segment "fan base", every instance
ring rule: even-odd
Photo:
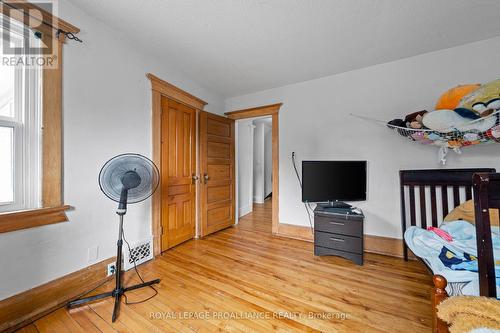
[[[111,297],[115,297],[115,302],[112,317],[112,322],[115,322],[119,313],[120,304],[121,297],[125,292],[138,289],[160,283],[160,279],[156,279],[147,282],[123,288],[117,288],[113,291],[100,294],[79,299],[68,303],[67,308],[70,309],[81,305],[99,300],[104,298]]]
[[[123,237],[123,220],[126,210],[122,212],[117,211],[119,218],[119,235],[117,243],[117,257],[116,264],[117,264],[115,280],[115,288],[113,291],[75,300],[67,304],[67,308],[73,308],[80,305],[98,300],[109,297],[115,297],[115,302],[112,317],[112,322],[115,322],[119,312],[121,297],[125,292],[149,286],[160,283],[160,279],[157,279],[132,286],[128,287],[123,287],[122,255]]]

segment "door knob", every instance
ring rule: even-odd
[[[204,179],[204,184],[208,184],[207,183],[209,179],[210,178],[208,174],[205,173],[203,177]]]
[[[195,184],[199,179],[199,177],[197,175],[193,174],[192,177],[192,184]]]

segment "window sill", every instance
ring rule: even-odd
[[[69,209],[70,205],[65,205],[58,207],[44,208],[12,212],[0,213],[0,233],[3,233],[18,230],[36,227],[40,226],[68,221],[65,211]]]

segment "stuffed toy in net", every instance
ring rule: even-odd
[[[440,109],[431,112],[421,111],[410,114],[404,119],[395,119],[389,122],[387,126],[408,139],[422,144],[440,147],[440,161],[445,164],[448,150],[452,149],[457,153],[461,153],[461,148],[481,144],[500,143],[500,80],[496,80],[480,86],[474,85],[459,86],[451,89],[441,96],[436,107],[447,107],[451,109]],[[457,102],[458,97],[462,98]]]

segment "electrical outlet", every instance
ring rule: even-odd
[[[108,277],[114,274],[115,274],[116,270],[116,263],[114,262],[109,264],[108,263],[107,270],[107,275]]]

